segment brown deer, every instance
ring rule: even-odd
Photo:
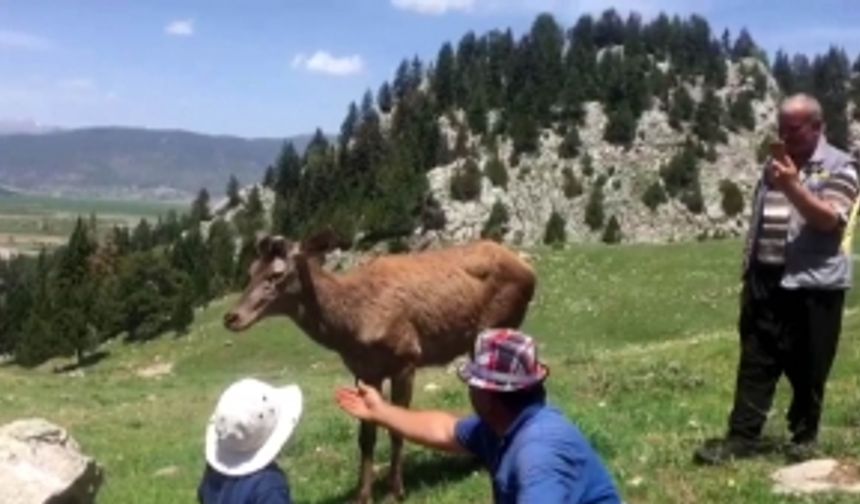
[[[411,402],[415,368],[431,365],[443,365],[470,351],[478,332],[491,327],[517,327],[522,323],[535,288],[536,279],[532,268],[515,253],[494,242],[484,241],[438,250],[401,255],[380,256],[339,276],[322,269],[323,254],[336,243],[330,232],[295,245],[280,236],[265,236],[257,241],[258,257],[250,267],[249,285],[236,305],[224,318],[225,327],[234,331],[243,331],[266,316],[287,315],[311,338],[323,346],[338,353],[355,378],[380,390],[384,379],[391,379],[391,401],[407,408]],[[363,421],[358,435],[361,454],[358,502],[370,502],[373,476],[373,453],[376,441],[376,427]],[[391,461],[389,479],[392,493],[398,498],[404,498],[402,479],[402,439],[391,433]]]

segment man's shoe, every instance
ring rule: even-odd
[[[704,445],[697,449],[694,453],[693,459],[695,463],[702,465],[719,465],[737,459],[749,458],[761,454],[763,451],[761,441],[736,437],[726,437],[728,438],[711,439],[706,441]]]
[[[819,453],[818,446],[815,441],[806,441],[804,442],[790,442],[785,448],[784,453],[786,460],[790,463],[801,463],[818,457]]]

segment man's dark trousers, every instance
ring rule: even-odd
[[[837,350],[845,294],[845,290],[785,289],[780,286],[783,268],[753,263],[746,274],[741,299],[741,313],[739,323],[741,354],[737,377],[734,406],[729,421],[729,436],[750,439],[759,438],[767,416],[779,378],[784,372],[793,389],[793,398],[787,417],[794,443],[815,442],[818,433],[826,381]]]

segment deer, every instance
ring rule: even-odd
[[[536,287],[536,276],[532,267],[515,252],[493,241],[480,241],[411,253],[381,255],[339,274],[324,269],[324,255],[339,244],[332,232],[324,232],[300,242],[293,242],[281,236],[262,235],[257,242],[257,256],[250,266],[248,284],[233,308],[224,315],[224,327],[233,332],[244,331],[268,316],[288,316],[309,337],[323,347],[337,353],[355,379],[380,391],[385,380],[390,381],[390,395],[392,403],[408,408],[411,403],[416,370],[422,367],[447,365],[457,357],[472,352],[475,339],[480,330],[499,327],[516,328],[522,324]],[[358,436],[360,459],[357,503],[370,503],[373,480],[373,457],[376,441],[376,425],[361,421]],[[405,497],[402,475],[403,439],[390,432],[391,451],[388,481],[392,495],[400,501]]]

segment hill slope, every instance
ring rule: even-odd
[[[229,176],[234,173],[242,182],[260,181],[267,166],[273,162],[283,143],[281,139],[246,139],[237,137],[204,135],[185,131],[106,127],[47,132],[38,134],[16,134],[0,135],[0,183],[26,190],[75,194],[90,193],[120,195],[126,192],[170,195],[176,191],[191,194],[202,186],[215,193],[221,193]],[[309,138],[297,137],[291,140],[303,147]]]

